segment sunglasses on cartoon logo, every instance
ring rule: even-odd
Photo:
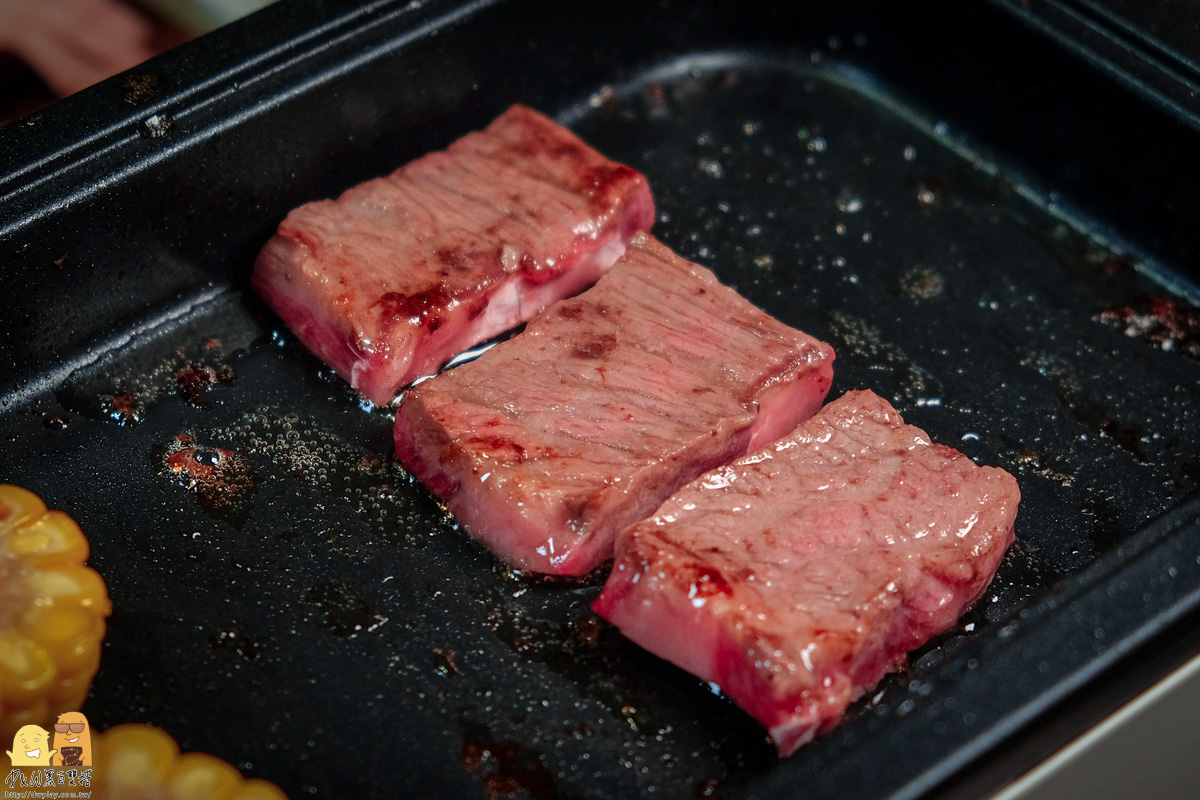
[[[75,733],[80,733],[84,731],[86,727],[86,723],[56,723],[54,726],[55,731],[59,733],[65,733],[69,731]]]

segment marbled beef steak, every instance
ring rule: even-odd
[[[719,687],[768,728],[780,752],[787,755],[836,723],[850,702],[902,662],[906,653],[950,626],[984,592],[1012,538],[1019,493],[1015,480],[1002,469],[978,466],[962,453],[932,442],[921,429],[906,424],[889,404],[871,392],[851,392],[826,407],[787,436],[730,465],[710,471],[676,493],[652,517],[626,529],[617,539],[615,567],[594,607],[635,642]]]
[[[400,460],[444,500],[466,529],[512,566],[548,573],[582,575],[611,557],[614,534],[650,513],[671,493],[706,470],[736,458],[786,433],[820,407],[831,383],[833,352],[828,345],[777,321],[716,280],[709,270],[684,260],[646,234],[637,235],[618,264],[589,291],[551,306],[519,335],[492,348],[480,358],[416,385],[400,405],[394,434]]]
[[[312,202],[291,211],[257,258],[252,285],[307,346],[376,405],[391,402],[401,386],[436,369],[459,352],[526,321],[553,302],[589,286],[616,261],[630,236],[653,225],[654,207],[647,181],[639,172],[603,157],[567,130],[531,109],[515,105],[481,132],[469,133],[444,151],[429,154],[388,175],[351,188],[337,199]]]

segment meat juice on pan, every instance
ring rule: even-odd
[[[590,290],[550,307],[519,335],[492,348],[480,358],[416,385],[400,404],[394,434],[400,461],[444,500],[463,526],[502,560],[515,567],[552,574],[585,574],[612,556],[612,540],[619,530],[653,512],[672,492],[706,470],[728,462],[782,435],[820,408],[832,380],[833,351],[828,345],[777,321],[716,280],[711,271],[683,259],[645,233],[637,235],[620,261]]]
[[[1002,469],[976,466],[967,456],[930,440],[923,430],[907,424],[885,400],[869,392],[851,392],[827,406],[789,435],[729,465],[708,472],[673,495],[651,516],[618,535],[614,568],[593,607],[639,645],[716,685],[768,728],[781,754],[787,755],[837,723],[849,704],[903,662],[906,653],[950,627],[985,590],[1013,538],[1019,491],[1014,478]]]
[[[513,106],[484,130],[468,134],[442,151],[425,155],[389,175],[352,187],[337,199],[311,202],[292,211],[257,258],[251,284],[305,344],[376,405],[392,402],[401,386],[434,371],[459,352],[523,323],[553,302],[589,286],[617,260],[633,233],[652,227],[655,211],[647,181],[639,172],[605,158],[566,129],[527,107]]]

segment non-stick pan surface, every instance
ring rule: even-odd
[[[971,763],[1193,611],[1200,586],[1196,488],[1200,477],[1200,333],[1194,295],[1195,233],[1170,226],[1189,167],[1168,168],[1193,133],[987,7],[915,18],[885,3],[800,11],[743,4],[619,5],[557,15],[519,4],[379,6],[353,11],[285,3],[3,131],[0,144],[23,147],[4,186],[4,307],[0,311],[0,480],[25,485],[80,521],[115,602],[99,674],[85,712],[96,726],[145,720],[300,797],[915,797]],[[514,101],[552,113],[605,153],[646,173],[661,211],[655,234],[782,320],[832,343],[838,354],[833,393],[871,387],[939,441],[1016,474],[1023,493],[1017,540],[992,586],[964,620],[856,705],[840,728],[782,762],[759,727],[713,689],[639,650],[588,609],[603,579],[553,580],[511,572],[482,550],[393,459],[390,411],[363,405],[244,288],[254,254],[293,204],[335,193],[478,127]],[[1108,114],[1136,120],[1155,141],[1116,164],[1104,154],[1136,137],[1122,130],[1101,141],[1077,139],[1096,109],[1061,110],[1055,93],[1086,79]],[[989,65],[1005,37],[1019,37],[1030,64]],[[90,109],[100,120],[68,135],[60,128]],[[928,71],[932,43],[944,44],[941,78]],[[1021,76],[1050,67],[1045,86],[1021,87]],[[974,105],[961,105],[962,83],[975,81]]]

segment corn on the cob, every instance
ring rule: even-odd
[[[94,800],[287,800],[286,795],[274,784],[258,779],[246,779],[231,765],[213,756],[201,753],[181,753],[174,739],[162,730],[148,725],[129,723],[113,727],[94,737],[92,783]]]
[[[80,708],[86,697],[100,660],[100,645],[106,630],[105,619],[112,611],[104,580],[84,563],[90,551],[87,540],[75,521],[61,511],[50,511],[33,492],[0,483],[0,742],[9,743],[20,726],[53,720],[59,713]]]

